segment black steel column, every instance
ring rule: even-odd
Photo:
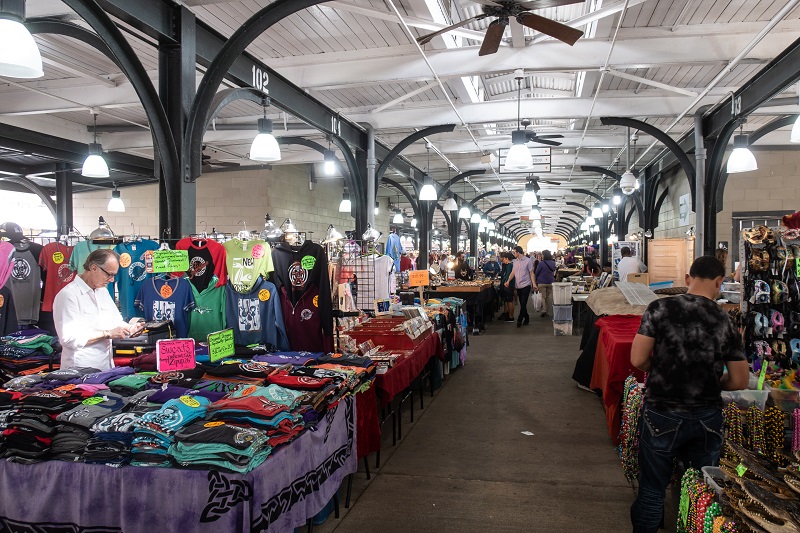
[[[376,199],[367,199],[366,194],[367,156],[366,150],[356,149],[355,154],[356,165],[358,170],[357,175],[353,177],[361,192],[351,190],[350,195],[352,206],[352,214],[355,220],[354,223],[357,235],[361,235],[366,229],[368,218],[367,211],[373,209],[373,204]]]
[[[449,236],[450,238],[450,254],[455,255],[458,250],[461,221],[458,217],[458,212],[453,212],[452,222],[449,228],[450,232]]]
[[[433,203],[429,201],[419,201],[419,217],[418,221],[419,239],[419,253],[416,266],[418,270],[427,270],[428,266],[430,247],[430,218],[429,213],[433,208]]]
[[[469,244],[470,248],[469,252],[471,256],[477,257],[478,248],[477,243],[479,223],[469,223]]]
[[[178,42],[161,42],[159,48],[159,95],[166,112],[176,146],[182,147],[188,114],[195,94],[196,78],[196,31],[194,14],[185,7],[175,10],[175,19],[173,23],[177,29]],[[160,199],[159,204],[162,212],[168,200],[173,207],[168,217],[160,215],[159,237],[167,236],[175,239],[195,232],[196,218],[196,184],[182,179],[178,176],[169,176],[161,175],[159,191]],[[189,155],[182,151],[180,158],[182,168],[189,162]]]
[[[56,163],[56,220],[57,228],[59,232],[67,233],[73,224],[73,207],[72,180],[65,163]]]

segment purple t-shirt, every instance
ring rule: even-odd
[[[531,274],[532,268],[531,263],[531,259],[525,256],[522,256],[514,260],[513,265],[513,271],[515,286],[518,289],[530,286],[532,285]]]

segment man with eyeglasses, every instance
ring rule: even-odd
[[[62,348],[61,368],[88,367],[106,371],[114,366],[110,339],[122,339],[139,333],[141,325],[131,325],[124,321],[106,287],[108,283],[113,281],[119,267],[119,256],[113,250],[100,249],[92,252],[87,258],[83,266],[83,272],[59,292],[54,301],[53,316],[55,325]]]

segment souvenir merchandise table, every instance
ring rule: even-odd
[[[424,341],[417,346],[407,355],[401,358],[384,374],[378,374],[373,383],[374,388],[381,406],[386,406],[393,398],[407,389],[428,364],[433,357],[437,357],[440,361],[444,361],[444,354],[440,335],[432,332]]]
[[[289,445],[279,449],[263,464],[246,475],[204,470],[125,467],[117,468],[91,464],[50,461],[29,465],[0,461],[0,529],[10,531],[133,532],[166,531],[267,531],[284,532],[301,525],[324,508],[347,476],[357,470],[355,401],[347,397],[324,416],[315,431],[307,431]]]
[[[496,293],[492,281],[488,281],[478,285],[463,285],[439,286],[425,291],[425,298],[437,298],[454,297],[464,299],[466,308],[469,316],[473,332],[485,328],[486,317],[492,318],[494,311],[493,307],[496,297]]]
[[[615,445],[619,444],[620,421],[620,405],[622,398],[625,380],[629,375],[633,374],[639,382],[644,381],[644,373],[632,366],[630,362],[631,345],[641,322],[641,315],[614,315],[600,318],[595,322],[595,326],[598,330],[599,334],[590,387],[601,391],[606,415],[606,420],[612,440]]]

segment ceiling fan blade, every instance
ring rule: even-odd
[[[481,14],[459,22],[437,31],[429,34],[424,35],[418,38],[417,42],[421,45],[427,44],[429,42],[434,38],[438,36],[468,24],[474,21],[480,20],[488,16],[484,14]]]
[[[526,12],[516,16],[519,23],[525,26],[555,38],[572,46],[579,38],[583,36],[583,32],[558,22],[529,12]]]
[[[487,29],[486,34],[478,55],[481,56],[493,54],[498,51],[505,29],[508,24],[508,18],[501,18],[492,22]]]
[[[489,6],[495,7],[499,7],[502,5],[498,3],[491,0],[472,0],[476,3]]]
[[[528,1],[518,2],[518,4],[527,9],[535,10],[569,5],[584,2],[584,0],[532,0]]]
[[[550,134],[546,135],[536,135],[537,138],[542,139],[544,139],[563,138],[564,136],[560,134]]]
[[[533,138],[528,141],[533,142],[550,146],[559,146],[563,143],[552,141],[540,138]]]
[[[561,184],[562,183],[550,181],[544,180],[539,180],[540,183],[553,185],[556,186],[560,186]]]

